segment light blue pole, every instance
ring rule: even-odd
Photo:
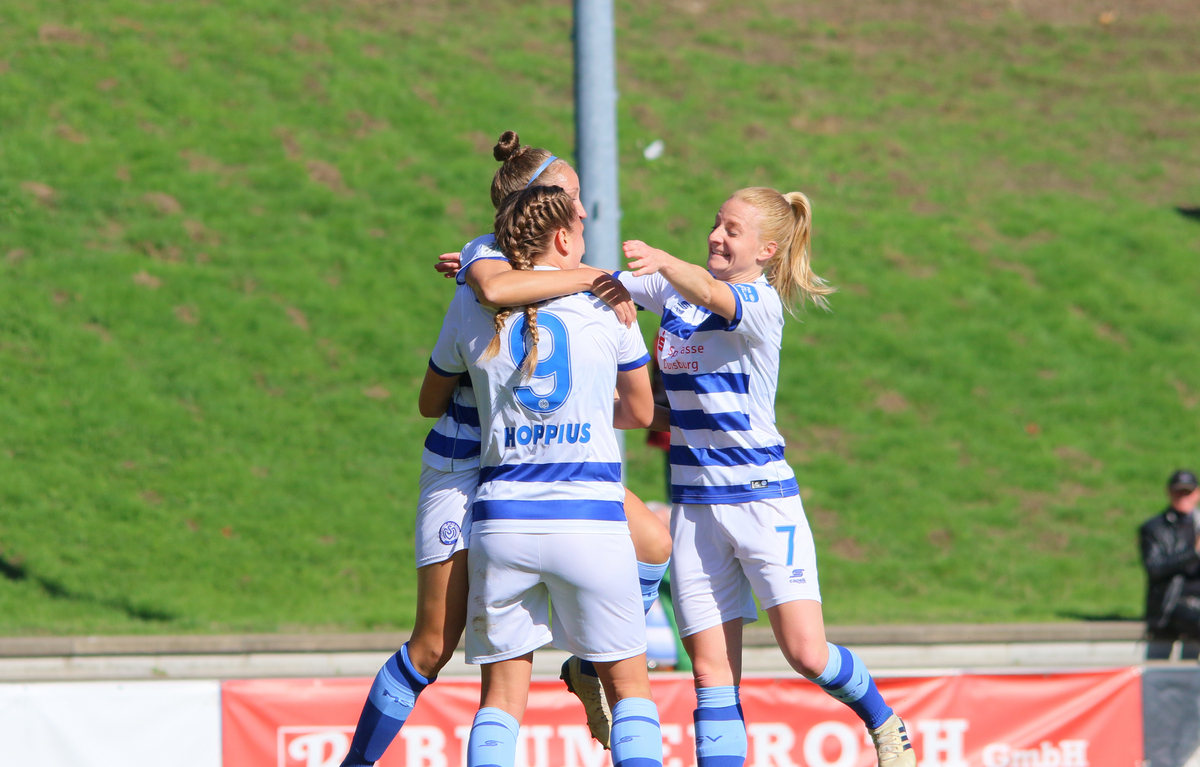
[[[589,217],[585,225],[586,263],[604,269],[620,269],[620,210],[619,203],[614,21],[612,0],[575,0],[575,68],[577,167],[582,183],[581,197]]]
[[[616,270],[622,267],[621,250],[617,135],[614,13],[612,0],[574,0],[576,130],[576,165],[581,181],[581,200],[588,214],[584,231],[586,247],[584,262],[601,269]],[[623,455],[623,434],[618,433]]]

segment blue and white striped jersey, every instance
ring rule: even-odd
[[[480,442],[480,425],[472,383],[469,377],[463,377],[454,393],[452,401],[446,413],[437,420],[425,440],[422,460],[424,465],[439,471],[463,471],[477,468],[479,464]],[[456,294],[465,292],[468,297],[473,298],[473,292],[465,281],[468,267],[475,261],[493,259],[506,260],[502,253],[494,248],[494,235],[487,234],[472,241],[463,247],[460,256],[460,269],[456,278]]]
[[[733,284],[738,313],[731,321],[686,301],[660,274],[634,278],[628,271],[615,274],[639,306],[662,316],[656,343],[656,354],[671,407],[671,487],[673,503],[724,504],[798,495],[798,488],[793,471],[784,459],[784,441],[775,426],[774,406],[778,380],[780,347],[784,320],[782,300],[764,276],[751,283]]]
[[[456,293],[429,364],[444,374],[469,372],[478,394],[478,411],[482,428],[480,483],[473,508],[473,531],[539,533],[566,532],[627,533],[619,449],[612,424],[614,390],[618,370],[633,370],[648,363],[649,356],[637,327],[625,328],[607,306],[589,294],[578,294],[547,301],[538,307],[538,362],[534,377],[526,379],[520,368],[525,356],[525,317],[515,310],[502,329],[500,352],[490,360],[480,359],[495,334],[493,313],[480,305],[471,294]]]

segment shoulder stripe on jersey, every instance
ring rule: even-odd
[[[646,366],[650,360],[649,354],[645,354],[640,358],[634,361],[627,363],[618,365],[617,370],[621,372],[626,372]]]
[[[475,523],[490,520],[561,520],[566,519],[622,522],[626,521],[623,502],[617,501],[581,500],[557,501],[476,500],[472,508],[472,516]]]
[[[462,375],[463,371],[455,372],[446,371],[442,369],[434,363],[431,358],[429,362],[429,367],[432,371],[440,376],[448,378]]]
[[[480,428],[480,422],[477,408],[462,405],[455,401],[451,401],[446,413],[458,423],[467,426]]]
[[[735,315],[733,319],[729,321],[725,328],[728,331],[734,331],[740,324],[743,314],[743,303],[739,291],[731,283],[729,286],[735,300]]]
[[[712,504],[737,503],[766,498],[792,497],[799,494],[799,487],[794,477],[781,481],[769,481],[762,487],[752,487],[748,484],[720,486],[680,485],[673,484],[671,488],[672,502],[679,503]]]
[[[436,455],[457,460],[480,457],[481,445],[479,440],[462,439],[452,438],[435,431],[430,431],[423,446],[432,453]]]
[[[619,483],[621,479],[621,463],[586,462],[564,463],[530,464],[507,464],[481,468],[479,481],[481,485],[488,482],[546,482],[567,481],[590,482],[610,482]]]
[[[689,339],[694,333],[728,329],[728,321],[719,315],[702,308],[698,307],[708,315],[698,324],[689,323],[668,309],[663,312],[660,324],[662,329],[673,334],[682,339]]]
[[[699,409],[691,410],[672,410],[670,412],[670,425],[684,430],[747,431],[751,429],[749,415],[743,412],[731,412],[709,413]]]
[[[664,373],[662,377],[665,390],[690,391],[700,394],[727,392],[743,394],[748,393],[750,378],[749,374],[739,373],[716,373],[698,374],[682,373],[670,374]]]
[[[784,460],[784,447],[780,445],[758,448],[692,448],[680,445],[671,445],[669,452],[669,460],[672,465],[701,467],[706,466],[723,466],[727,467],[750,466],[761,466]]]

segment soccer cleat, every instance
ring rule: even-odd
[[[870,729],[869,732],[876,749],[879,767],[916,767],[917,761],[904,724],[894,713],[878,729]]]
[[[565,682],[568,690],[579,698],[585,709],[588,727],[593,737],[606,749],[610,749],[610,735],[612,719],[612,713],[601,683],[596,675],[583,672],[581,659],[572,655],[562,666],[560,678]]]

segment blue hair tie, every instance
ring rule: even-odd
[[[552,155],[542,163],[536,170],[528,183],[527,183],[525,188],[528,188],[542,173],[551,163],[558,159],[556,156]]]

